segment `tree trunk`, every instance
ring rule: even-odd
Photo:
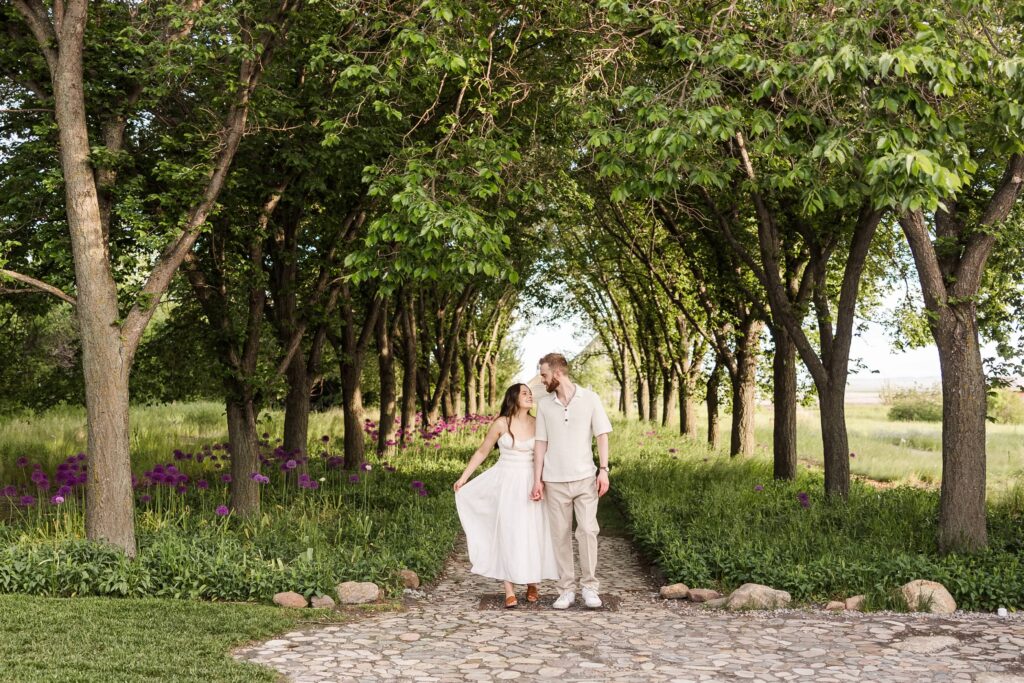
[[[684,436],[695,437],[697,429],[696,424],[696,408],[693,396],[694,392],[694,380],[686,375],[684,375],[679,383],[679,388],[680,434]]]
[[[363,429],[364,410],[361,390],[362,358],[357,357],[351,359],[348,363],[341,361],[341,382],[343,398],[344,433],[344,469],[354,470],[365,462],[365,439]]]
[[[288,390],[285,401],[283,448],[290,452],[297,452],[304,456],[308,454],[308,436],[310,405],[310,386],[305,358],[301,352],[297,351],[292,357],[286,371]]]
[[[645,419],[650,422],[656,422],[658,419],[657,401],[658,397],[658,382],[656,373],[652,371],[648,376],[647,392],[648,392],[647,412]]]
[[[488,359],[488,409],[493,411],[497,406],[498,400],[498,389],[497,385],[498,381],[497,372],[497,360],[494,356]]]
[[[621,388],[622,396],[622,410],[624,418],[629,419],[632,414],[634,400],[627,353],[623,344],[620,354],[623,371],[622,372],[622,384]]]
[[[86,508],[86,533],[89,540],[106,542],[123,550],[129,556],[135,556],[134,509],[129,450],[129,409],[128,368],[122,364],[117,327],[112,324],[97,330],[93,320],[87,324],[81,320],[89,315],[82,303],[82,295],[79,289],[79,315],[82,343],[87,415],[88,453]],[[97,339],[97,335],[108,335],[115,338]]]
[[[414,428],[417,394],[417,377],[418,361],[416,331],[414,311],[411,301],[408,297],[404,297],[403,302],[402,320],[403,378],[402,399],[399,443],[405,445]]]
[[[742,455],[747,456],[753,455],[755,450],[755,440],[754,436],[756,397],[756,373],[760,332],[763,326],[759,323],[753,322],[748,327],[736,351],[736,369],[730,376],[732,391],[732,418],[730,448],[730,456]]]
[[[86,533],[90,540],[106,542],[125,551],[130,556],[135,556],[134,505],[131,481],[128,380],[134,348],[125,348],[122,338],[116,286],[111,270],[90,152],[84,96],[82,59],[86,14],[85,6],[77,4],[62,17],[65,26],[58,28],[60,45],[50,65],[55,99],[54,106],[65,192],[66,209],[75,273],[78,323],[82,347],[82,362],[86,397],[88,466],[87,470]]]
[[[466,410],[465,413],[468,417],[480,413],[477,400],[478,380],[478,376],[475,370],[475,364],[472,357],[468,351],[463,354],[463,374]]]
[[[650,399],[649,382],[645,376],[638,374],[636,383],[637,389],[638,419],[641,421],[647,420],[650,413],[649,404]]]
[[[719,447],[719,389],[723,372],[721,362],[717,361],[707,381],[706,395],[708,431],[707,437],[708,445],[711,450],[716,451]]]
[[[797,397],[796,360],[797,350],[784,327],[776,325],[772,328],[775,344],[773,363],[773,404],[774,416],[773,439],[773,478],[780,480],[795,480],[797,469],[797,417],[796,413]]]
[[[675,410],[677,397],[679,388],[679,378],[678,373],[671,371],[667,371],[664,375],[663,383],[662,410],[662,415],[661,422],[662,426],[667,426],[669,421],[669,416],[673,414]]]
[[[986,511],[986,386],[979,344],[975,303],[969,300],[950,304],[941,311],[932,333],[939,351],[943,399],[942,450],[943,463],[940,500],[938,542],[942,552],[971,552],[983,549],[987,544]]]
[[[746,370],[731,378],[732,398],[732,413],[730,443],[730,456],[740,455],[749,456],[754,454],[755,441],[754,436],[754,421],[756,390],[756,386],[754,374],[755,367],[752,363],[743,365]]]
[[[849,490],[849,452],[847,432],[845,420],[845,381],[830,384],[826,391],[819,390],[819,402],[824,458],[826,494],[847,497]]]
[[[451,410],[449,418],[457,418],[463,411],[463,397],[462,392],[463,388],[460,374],[461,366],[457,356],[452,360],[451,371],[451,376],[449,384],[449,391]]]
[[[381,387],[380,396],[380,412],[378,430],[377,454],[382,457],[394,452],[395,448],[394,438],[396,406],[396,378],[388,306],[383,304],[376,325],[376,342],[378,349],[378,361]]]
[[[234,514],[243,517],[255,515],[259,513],[259,484],[251,479],[251,474],[260,470],[258,439],[256,428],[254,404],[250,393],[245,391],[232,391],[226,403],[229,442],[231,450],[231,507]]]

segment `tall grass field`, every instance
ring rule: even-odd
[[[41,494],[27,507],[10,496],[0,524],[0,592],[54,596],[149,596],[266,602],[276,591],[297,590],[309,596],[329,592],[341,580],[374,580],[395,595],[397,569],[412,568],[428,580],[440,571],[459,531],[450,486],[483,436],[486,418],[461,418],[438,426],[383,462],[371,454],[368,468],[352,472],[340,469],[341,414],[335,410],[311,416],[308,475],[289,469],[278,443],[284,416],[271,410],[259,418],[264,453],[261,515],[239,520],[230,512],[224,450],[226,431],[223,407],[210,402],[134,408],[132,416],[132,457],[135,476],[157,480],[136,490],[139,559],[131,563],[111,550],[85,543],[80,491],[58,504]],[[797,601],[815,602],[864,592],[871,608],[899,608],[894,592],[902,582],[922,578],[944,582],[964,609],[1024,608],[1024,492],[1019,427],[994,425],[989,436],[990,550],[975,556],[939,556],[934,542],[941,472],[940,425],[887,421],[882,406],[850,406],[851,469],[857,476],[848,502],[829,500],[822,495],[821,450],[815,411],[801,411],[799,428],[801,468],[796,482],[771,481],[770,414],[759,413],[757,456],[731,459],[724,450],[710,451],[702,438],[681,438],[676,427],[617,418],[612,439],[612,495],[603,504],[620,507],[631,535],[670,580],[728,590],[750,580],[789,590]],[[39,474],[75,468],[85,440],[83,411],[67,408],[0,421],[0,489],[15,483],[27,491]],[[727,423],[723,420],[723,450],[727,445]]]

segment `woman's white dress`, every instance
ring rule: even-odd
[[[534,438],[524,440],[514,439],[507,433],[498,438],[499,458],[496,464],[465,484],[455,495],[458,512],[466,534],[472,573],[517,584],[537,583],[543,580],[558,578],[550,532],[544,503],[530,499],[533,483],[533,454]]]

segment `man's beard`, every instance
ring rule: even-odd
[[[545,382],[545,387],[548,393],[553,393],[561,383],[556,377],[553,377],[550,382]]]

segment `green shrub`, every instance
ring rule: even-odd
[[[1003,388],[989,393],[988,398],[988,415],[991,420],[1000,424],[1024,424],[1024,395],[1017,391]]]
[[[942,418],[942,397],[940,387],[936,386],[926,387],[918,385],[907,387],[894,388],[889,385],[885,385],[880,393],[884,404],[891,406],[887,417],[894,421],[913,421],[940,422]]]
[[[1024,495],[1019,491],[1006,496],[990,513],[990,550],[973,556],[939,556],[935,540],[938,504],[938,492],[907,487],[879,491],[854,480],[847,501],[825,499],[821,473],[802,470],[794,482],[772,481],[771,463],[764,459],[736,460],[713,459],[705,465],[706,452],[692,445],[681,460],[640,450],[618,460],[613,492],[626,515],[637,543],[662,569],[670,581],[730,590],[746,582],[762,583],[790,592],[796,601],[824,601],[865,593],[870,608],[900,608],[894,591],[912,579],[933,579],[946,585],[962,609],[991,611],[1000,606],[1024,609],[1024,542],[1019,531],[1024,523]]]
[[[900,399],[893,404],[888,413],[888,419],[895,421],[909,421],[942,422],[942,406],[940,402],[924,399]]]

